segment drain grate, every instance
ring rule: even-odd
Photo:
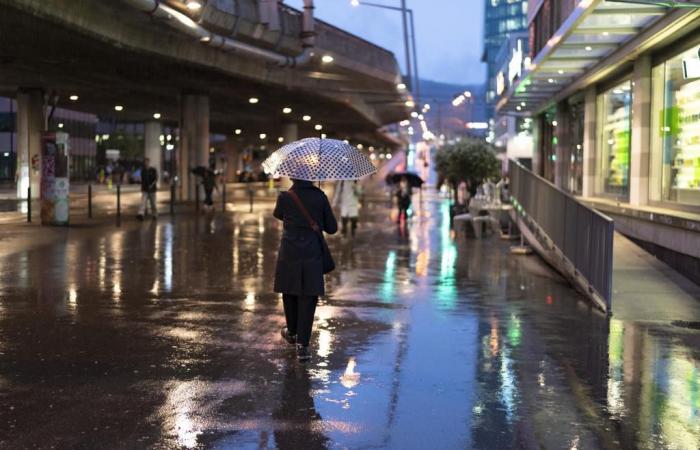
[[[687,321],[677,320],[672,322],[672,325],[686,328],[700,330],[700,322],[696,321]]]

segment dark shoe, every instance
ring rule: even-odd
[[[288,330],[285,326],[281,331],[281,335],[290,345],[294,345],[296,342],[296,335],[291,335]]]
[[[142,221],[144,220],[144,216],[142,214],[138,214],[137,217],[137,219]]]
[[[311,353],[309,349],[309,346],[305,346],[300,344],[297,344],[296,348],[297,352],[297,358],[299,362],[306,362],[310,360],[311,358]]]

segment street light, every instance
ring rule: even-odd
[[[413,15],[413,10],[406,7],[406,0],[401,0],[401,7],[392,6],[357,0],[351,0],[351,5],[355,7],[360,5],[392,10],[401,12],[403,28],[405,56],[407,75],[407,80],[415,95],[416,99],[420,100],[420,91],[417,58],[417,53],[415,41],[415,31]],[[409,46],[409,39],[408,22],[410,21],[411,46]],[[411,63],[411,53],[413,58],[413,66]]]

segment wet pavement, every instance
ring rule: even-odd
[[[268,210],[207,215],[180,214],[154,222],[72,231],[58,238],[2,254],[0,265],[0,448],[107,448],[318,449],[333,448],[618,449],[696,449],[700,447],[700,331],[675,324],[672,312],[657,321],[627,308],[623,319],[604,317],[536,257],[514,257],[508,253],[508,243],[497,239],[472,240],[454,236],[449,227],[449,203],[427,194],[409,227],[398,227],[389,220],[384,197],[370,197],[355,240],[329,239],[339,268],[328,277],[328,294],[317,311],[311,364],[301,365],[278,335],[284,320],[279,296],[270,292],[281,225],[270,218]]]

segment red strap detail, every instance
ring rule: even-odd
[[[309,223],[310,227],[316,232],[321,231],[318,225],[311,216],[306,208],[296,193],[291,190],[286,191],[291,197],[294,201],[299,209],[305,217]]]

